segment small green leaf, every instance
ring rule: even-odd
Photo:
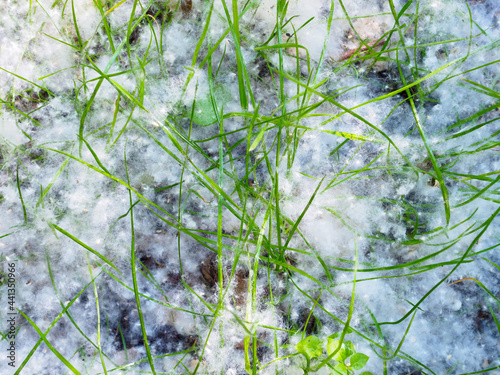
[[[356,353],[351,356],[350,361],[350,367],[355,370],[359,370],[363,368],[366,364],[369,358],[368,356],[362,353]]]
[[[351,356],[354,352],[354,348],[351,342],[349,341],[344,341],[339,351],[334,355],[333,359],[339,362],[344,362],[347,357]],[[339,346],[340,340],[332,339],[328,338],[327,351],[328,355],[331,355],[337,348]]]
[[[314,336],[309,336],[298,343],[296,346],[297,351],[305,356],[310,359],[320,356],[323,352],[323,343],[318,337]]]
[[[368,371],[365,371],[359,374],[360,375],[374,375],[372,373]]]

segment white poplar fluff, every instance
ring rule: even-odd
[[[196,374],[500,374],[500,258],[499,253],[500,87],[499,82],[500,2],[493,0],[359,0],[252,0],[248,1],[208,0],[47,0],[29,1],[3,0],[0,5],[0,349],[1,374]]]

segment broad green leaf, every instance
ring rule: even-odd
[[[344,341],[339,351],[334,355],[333,359],[339,362],[344,362],[347,357],[351,356],[354,352],[354,348],[351,342],[349,341]],[[337,348],[339,346],[340,340],[328,338],[327,351],[328,355],[331,355]]]
[[[217,117],[213,109],[213,106],[209,96],[204,97],[196,98],[195,108],[193,112],[192,119],[195,123],[201,126],[206,126],[214,124],[217,120]],[[226,104],[231,100],[231,95],[227,88],[220,84],[214,85],[214,94],[217,105],[219,110]]]
[[[216,115],[213,110],[212,104],[210,100],[206,98],[201,99],[197,100],[193,114],[192,119],[195,123],[201,126],[207,126],[213,124],[217,121]]]
[[[296,346],[297,351],[305,356],[310,359],[320,356],[323,352],[323,343],[318,337],[314,336],[309,336],[298,343]]]
[[[348,375],[349,373],[349,372],[346,366],[342,363],[339,363],[334,366],[334,374],[337,375]]]
[[[350,367],[355,370],[359,370],[363,368],[366,364],[369,358],[368,356],[362,353],[354,353],[350,358]]]
[[[359,374],[360,375],[374,375],[372,373],[368,371],[365,371]]]

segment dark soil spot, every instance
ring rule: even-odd
[[[214,287],[218,280],[218,275],[217,260],[215,256],[211,255],[205,259],[200,265],[200,271],[203,279],[210,288]]]
[[[129,44],[132,45],[136,44],[138,40],[142,30],[140,27],[136,27],[132,32],[129,37]]]

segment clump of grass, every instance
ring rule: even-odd
[[[493,348],[473,350],[485,358],[455,359],[428,356],[421,347],[433,342],[431,334],[417,340],[417,332],[441,319],[443,330],[455,320],[473,325],[472,311],[480,305],[488,306],[487,338],[497,339],[499,302],[494,281],[498,279],[496,223],[498,197],[498,87],[497,60],[489,57],[499,45],[497,24],[484,25],[482,3],[451,5],[444,11],[420,0],[398,4],[390,0],[376,12],[362,13],[343,2],[323,2],[315,17],[302,17],[307,7],[283,1],[214,2],[98,1],[84,5],[73,1],[31,2],[23,23],[34,28],[38,13],[52,29],[42,33],[55,45],[65,45],[74,56],[74,65],[32,78],[24,78],[21,71],[0,66],[8,80],[2,88],[1,116],[12,121],[20,137],[2,130],[1,184],[7,189],[0,204],[16,218],[0,235],[8,246],[1,259],[14,258],[29,272],[39,272],[37,288],[49,287],[57,303],[43,314],[19,280],[19,313],[25,320],[17,338],[25,349],[13,374],[50,364],[39,346],[44,346],[61,362],[53,367],[74,373],[284,373],[299,369],[311,374],[327,367],[332,373],[429,373],[480,373],[500,368]],[[443,34],[435,30],[439,18],[466,20],[466,33],[443,24]],[[57,78],[69,72],[75,89],[58,89]],[[187,59],[179,40],[180,30],[190,30],[184,37],[194,48]],[[365,38],[367,22],[374,22],[383,31],[373,39]],[[94,10],[99,24],[90,31],[82,12]],[[64,115],[72,132],[59,130],[51,121]],[[320,40],[308,39],[313,27],[325,29]],[[475,292],[459,289],[469,279],[479,287]],[[58,343],[62,334],[69,337],[66,348]],[[469,306],[451,308],[454,298]],[[452,328],[450,335],[460,332],[469,341],[469,333]],[[25,236],[24,247],[12,245]],[[272,22],[261,17],[269,9]],[[30,247],[43,249],[44,258]],[[84,298],[93,302],[81,309]]]

